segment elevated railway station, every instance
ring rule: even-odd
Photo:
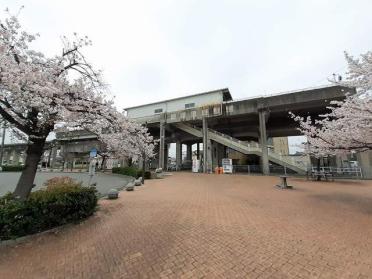
[[[263,174],[269,174],[271,164],[283,166],[297,173],[302,174],[306,173],[307,167],[298,163],[292,158],[277,153],[269,147],[268,138],[283,137],[300,135],[295,122],[288,113],[293,111],[296,115],[317,117],[321,114],[325,113],[331,100],[343,100],[346,93],[353,93],[356,89],[335,85],[324,86],[238,100],[234,100],[230,92],[227,88],[146,104],[124,109],[128,117],[148,127],[151,134],[159,140],[157,162],[157,167],[166,168],[168,157],[169,143],[176,143],[176,163],[179,168],[182,164],[182,143],[187,146],[186,157],[190,162],[192,150],[191,146],[197,143],[197,156],[201,163],[202,172],[210,172],[217,166],[221,166],[222,159],[227,157],[228,150],[234,150],[246,155],[251,160],[256,160]]]

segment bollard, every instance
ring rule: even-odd
[[[114,189],[110,189],[112,190],[109,190],[108,195],[108,199],[117,199],[119,194],[118,190]]]

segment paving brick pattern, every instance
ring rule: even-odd
[[[135,192],[122,192],[119,200],[113,201],[104,200],[100,202],[100,210],[95,216],[78,225],[66,226],[54,232],[32,236],[20,244],[0,247],[0,278],[292,278],[372,278],[372,181],[313,182],[300,179],[289,179],[290,184],[295,186],[295,190],[280,190],[273,187],[280,180],[275,177],[212,175],[178,173],[162,180],[147,181],[145,186],[137,188]]]

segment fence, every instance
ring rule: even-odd
[[[327,173],[331,173],[334,178],[353,178],[362,179],[363,177],[362,169],[359,167],[346,168],[326,167],[320,167],[320,172]],[[233,165],[233,173],[244,173],[248,174],[253,173],[261,173],[261,165]],[[295,174],[294,171],[284,166],[276,165],[270,165],[269,168],[271,174]],[[311,167],[309,172],[318,172],[318,167]]]
[[[349,167],[345,168],[329,167],[320,167],[319,169],[316,167],[312,167],[311,170],[311,172],[317,172],[319,171],[325,173],[330,173],[336,178],[358,178],[362,179],[363,177],[362,169],[359,167]]]

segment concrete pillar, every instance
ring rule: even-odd
[[[207,171],[208,173],[213,172],[213,162],[212,155],[213,157],[212,151],[213,153],[212,146],[212,142],[209,138],[207,141],[207,158],[206,156],[207,160],[206,159],[207,167]]]
[[[54,146],[56,147],[53,147],[51,153],[52,151],[51,158],[51,166],[49,166],[53,169],[55,166],[57,154],[58,146]]]
[[[262,152],[261,161],[262,172],[265,176],[269,174],[269,165],[268,150],[267,143],[266,124],[266,112],[262,110],[263,111],[259,111],[259,132],[260,136],[259,141],[262,148]]]
[[[176,164],[177,170],[181,170],[182,164],[182,145],[180,141],[177,141],[176,144]]]
[[[19,151],[15,149],[13,151],[13,163],[14,165],[18,165],[19,161]]]
[[[187,144],[186,153],[186,159],[190,161],[192,160],[192,144]]]
[[[363,178],[370,179],[372,178],[372,151],[366,151],[357,154],[357,158],[360,168],[361,166]]]
[[[218,143],[214,141],[212,141],[210,146],[211,150],[211,156],[212,154],[211,167],[213,171],[218,165],[218,161],[217,148]]]
[[[208,162],[207,164],[208,158],[208,125],[207,120],[204,116],[202,120],[203,126],[203,172],[206,173],[208,172]]]
[[[200,158],[200,143],[197,143],[197,151],[196,149],[197,156],[198,161]]]
[[[162,122],[160,122],[160,127],[159,144],[159,162],[158,167],[160,168],[164,168],[164,161],[165,153],[164,155],[165,147],[165,124],[162,120]]]
[[[168,166],[169,149],[169,144],[165,144],[164,155],[164,170],[167,170]]]

